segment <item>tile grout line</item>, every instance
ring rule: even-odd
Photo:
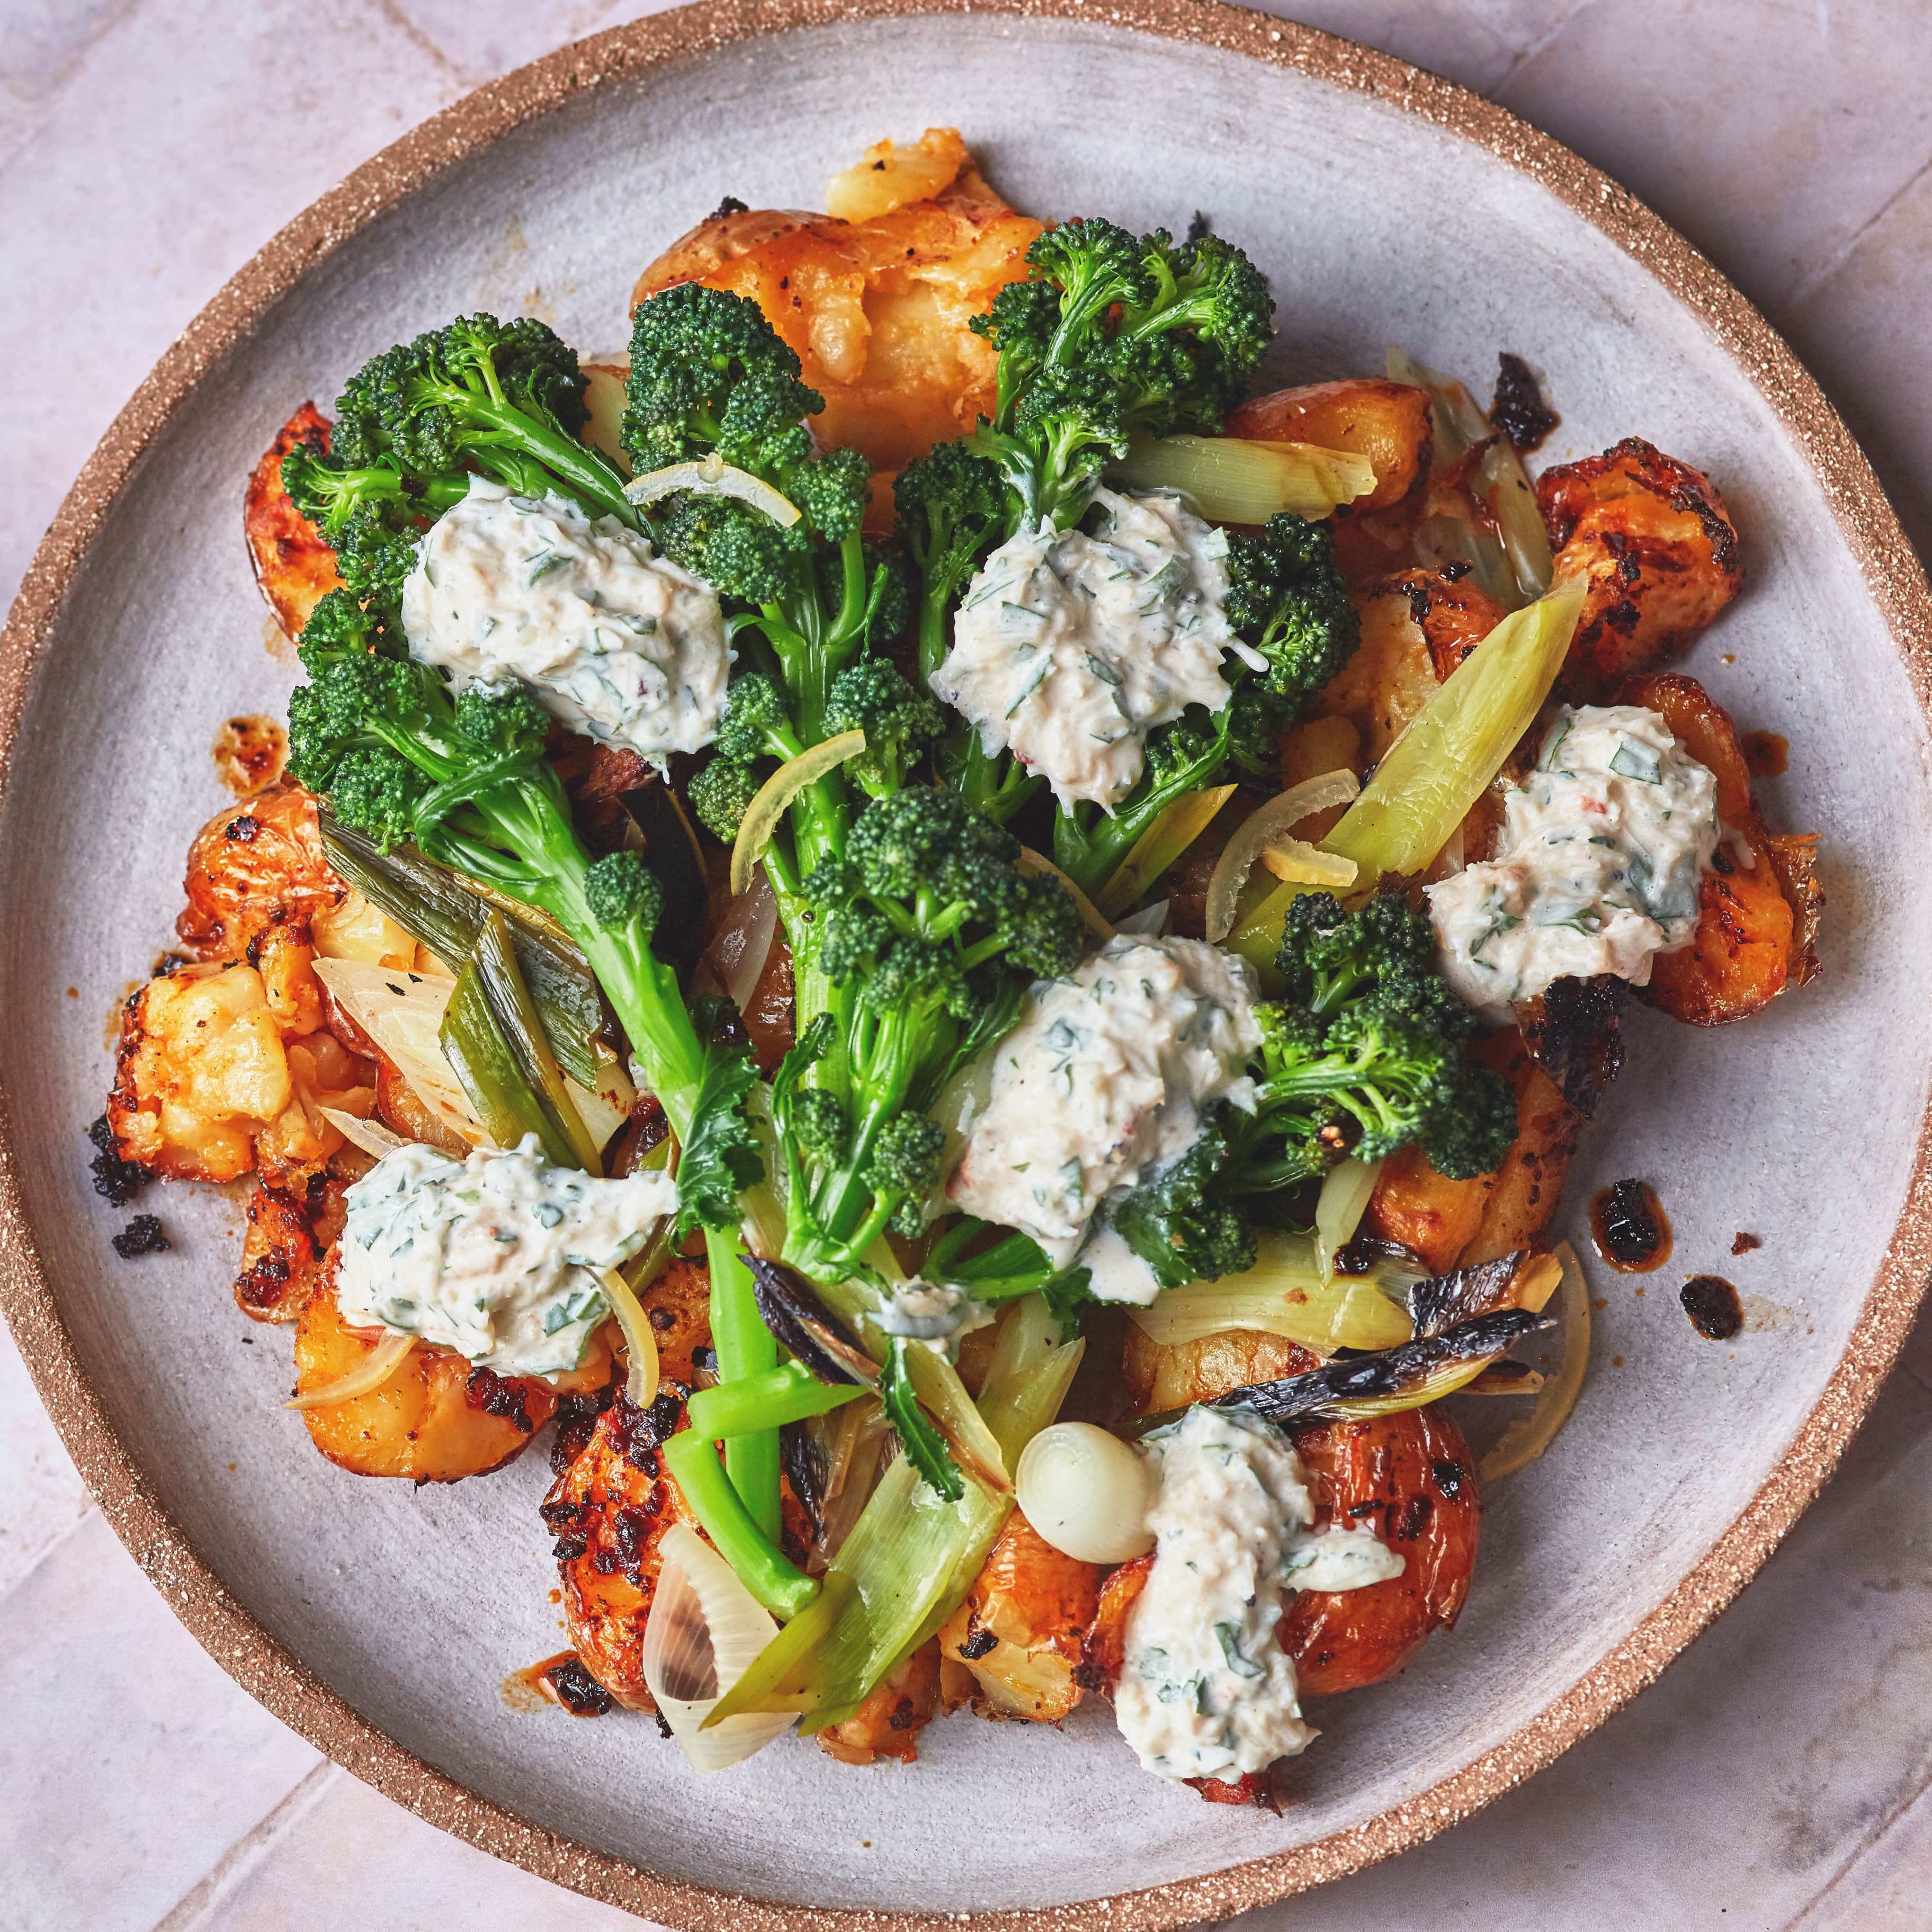
[[[228,1846],[212,1868],[153,1928],[153,1932],[194,1932],[212,1924],[212,1912],[232,1894],[274,1849],[309,1815],[335,1783],[349,1775],[326,1758],[311,1768],[262,1818]]]
[[[91,1493],[86,1496],[84,1507],[75,1519],[45,1544],[12,1582],[0,1591],[0,1603],[21,1589],[59,1550],[90,1521],[100,1516],[100,1512]],[[146,1587],[153,1588],[144,1575],[142,1580]]]
[[[1932,173],[1932,154],[1929,156],[1880,204],[1823,265],[1804,278],[1784,300],[1781,306],[1789,312],[1805,302],[1841,268],[1865,237],[1907,194]]]
[[[1798,1932],[1829,1896],[1866,1859],[1908,1811],[1932,1790],[1932,1768],[1928,1774],[1912,1792],[1895,1804],[1882,1820],[1844,1859],[1826,1881],[1778,1932]]]
[[[1504,73],[1488,88],[1477,90],[1485,98],[1497,101],[1502,92],[1527,64],[1549,47],[1575,20],[1595,4],[1595,0],[1574,0],[1574,4],[1513,59]]]
[[[448,74],[465,91],[478,86],[484,77],[471,74],[413,19],[399,0],[371,0],[371,10],[392,26]]]

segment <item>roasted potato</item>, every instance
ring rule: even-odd
[[[304,403],[283,427],[253,470],[244,500],[244,532],[258,586],[283,631],[292,640],[298,636],[322,595],[340,585],[333,552],[320,532],[298,512],[282,487],[280,466],[285,454],[298,446],[326,454],[330,426],[311,401]]]
[[[417,1483],[453,1481],[498,1468],[518,1456],[554,1412],[560,1390],[596,1385],[608,1378],[611,1358],[602,1336],[594,1339],[583,1366],[555,1384],[541,1378],[504,1377],[471,1364],[449,1348],[420,1342],[388,1382],[366,1394],[301,1412],[317,1450],[336,1465],[362,1476],[404,1478]],[[334,1289],[334,1260],[332,1254],[297,1322],[294,1347],[297,1394],[311,1393],[352,1370],[386,1336],[384,1330],[352,1329],[342,1318]]]
[[[938,1634],[940,1652],[970,1673],[974,1708],[982,1717],[1058,1723],[1078,1703],[1083,1689],[1078,1672],[1085,1635],[1099,1608],[1101,1568],[1066,1556],[1046,1543],[1016,1509],[994,1545],[964,1601]]]
[[[1581,578],[1587,599],[1562,674],[1564,690],[1581,701],[1598,702],[1623,678],[1650,668],[1701,632],[1737,594],[1742,581],[1737,533],[1720,496],[1702,473],[1632,436],[1601,455],[1546,470],[1538,480],[1538,500],[1554,551],[1556,576]]]
[[[907,1764],[916,1761],[917,1734],[940,1709],[940,1642],[935,1638],[920,1646],[885,1674],[850,1718],[816,1733],[820,1749],[843,1763],[863,1766],[886,1756]]]
[[[184,884],[188,905],[176,923],[178,938],[198,959],[228,961],[242,959],[254,942],[272,928],[286,927],[302,937],[314,914],[341,904],[349,890],[331,868],[322,843],[314,797],[292,781],[284,780],[214,816],[197,833],[190,847]]]
[[[316,1169],[287,1187],[258,1183],[248,1202],[242,1270],[234,1285],[235,1300],[242,1312],[258,1322],[282,1322],[295,1321],[316,1286],[326,1252],[341,1232],[343,1181],[324,1169]]]
[[[1402,1576],[1347,1592],[1293,1592],[1278,1634],[1283,1648],[1294,1661],[1304,1695],[1325,1696],[1378,1682],[1400,1669],[1435,1629],[1453,1625],[1467,1597],[1476,1553],[1480,1510],[1475,1466],[1460,1430],[1438,1404],[1367,1420],[1324,1423],[1294,1432],[1296,1441],[1321,1516],[1369,1526],[1406,1561]]]
[[[1322,382],[1252,398],[1232,412],[1225,425],[1229,435],[1263,440],[1303,442],[1366,457],[1375,467],[1376,488],[1370,495],[1336,510],[1334,525],[1338,561],[1350,576],[1377,574],[1398,567],[1408,556],[1426,498],[1432,442],[1430,400],[1426,390],[1378,377]]]
[[[961,145],[953,172],[932,196],[854,221],[777,211],[745,211],[717,216],[686,235],[643,272],[633,292],[633,306],[680,282],[696,280],[756,300],[780,335],[800,357],[805,381],[826,400],[813,428],[823,443],[859,448],[880,472],[894,472],[934,443],[963,434],[993,407],[994,350],[968,326],[1006,283],[1025,274],[1024,255],[1042,224],[1014,212],[988,190]],[[897,185],[938,178],[953,149],[922,146],[919,160],[880,168]]]
[[[1317,1366],[1318,1358],[1291,1340],[1257,1331],[1233,1330],[1180,1345],[1155,1344],[1131,1318],[1125,1324],[1121,1375],[1135,1414],[1153,1414],[1215,1399],[1238,1388],[1300,1373]]]
[[[1618,700],[1660,712],[1686,752],[1711,770],[1718,779],[1718,812],[1726,835],[1702,885],[1698,926],[1689,946],[1656,957],[1643,998],[1676,1018],[1700,1026],[1724,1024],[1756,1013],[1789,984],[1802,985],[1819,970],[1815,944],[1824,896],[1815,876],[1816,837],[1769,834],[1753,796],[1748,766],[1732,720],[1696,680],[1679,674],[1658,673],[1625,680]]]

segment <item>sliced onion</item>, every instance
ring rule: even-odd
[[[564,1083],[592,1145],[600,1149],[607,1148],[615,1134],[632,1114],[638,1092],[617,1057],[599,1042],[593,1046],[598,1078],[595,1090],[586,1089],[566,1073]]]
[[[1485,452],[1475,470],[1474,484],[1483,494],[1496,518],[1499,537],[1522,602],[1532,602],[1547,592],[1553,577],[1553,553],[1534,489],[1514,449],[1504,436],[1498,436]]]
[[[1552,1251],[1560,1265],[1563,1349],[1560,1366],[1537,1392],[1535,1403],[1528,1414],[1513,1421],[1482,1460],[1478,1473],[1485,1484],[1508,1475],[1544,1454],[1565,1424],[1574,1409],[1587,1372],[1590,1352],[1592,1324],[1587,1282],[1574,1249],[1564,1243]]]
[[[1334,890],[1344,890],[1354,884],[1359,869],[1353,860],[1327,854],[1308,842],[1283,835],[1277,836],[1259,855],[1262,865],[1279,880]]]
[[[315,1111],[359,1150],[380,1161],[388,1153],[411,1144],[376,1120],[365,1119],[328,1106],[319,1106]]]
[[[1018,1503],[1029,1525],[1051,1546],[1080,1562],[1112,1565],[1129,1561],[1153,1549],[1156,1540],[1146,1521],[1158,1493],[1156,1472],[1148,1457],[1094,1424],[1057,1422],[1035,1436],[1021,1456],[1017,1480]]]
[[[791,1727],[795,1714],[747,1713],[727,1718],[705,1730],[704,1720],[778,1632],[778,1625],[713,1549],[688,1526],[677,1523],[665,1531],[658,1544],[662,1562],[651,1603],[641,1652],[642,1672],[653,1699],[694,1770],[701,1774],[725,1769],[744,1760]]]
[[[1268,847],[1314,813],[1355,800],[1361,788],[1352,772],[1342,769],[1312,778],[1288,789],[1259,808],[1238,828],[1220,855],[1210,879],[1205,902],[1205,934],[1210,942],[1219,943],[1232,932],[1239,898],[1253,866]]]
[[[1325,1176],[1318,1198],[1316,1214],[1315,1256],[1318,1274],[1324,1282],[1334,1276],[1335,1254],[1352,1239],[1369,1206],[1382,1167],[1381,1161],[1364,1162],[1352,1156],[1342,1161]]]
[[[1372,463],[1356,454],[1284,440],[1178,435],[1162,439],[1136,439],[1124,461],[1110,468],[1109,476],[1138,489],[1174,489],[1186,494],[1209,520],[1259,526],[1284,510],[1314,520],[1329,516],[1336,507],[1373,492],[1376,480]]]
[[[1166,934],[1172,901],[1165,898],[1122,918],[1117,924],[1117,932],[1138,937],[1157,938]]]
[[[786,808],[800,793],[836,766],[864,751],[866,741],[862,730],[854,728],[812,747],[784,764],[765,782],[752,800],[741,824],[731,856],[729,888],[734,897],[749,890],[753,872]]]
[[[1101,889],[1096,902],[1103,916],[1112,917],[1125,911],[1204,834],[1220,811],[1238,788],[1232,784],[1191,793],[1173,802],[1148,827]]]
[[[704,962],[740,1013],[744,1013],[764,969],[778,927],[776,896],[762,868],[754,866],[749,887],[728,902],[718,931],[706,949]]]
[[[659,1358],[654,1330],[632,1288],[615,1269],[598,1270],[603,1292],[626,1340],[628,1358],[627,1400],[640,1408],[648,1408],[656,1398],[660,1377]]]
[[[1014,1486],[999,1442],[986,1422],[950,1361],[932,1349],[913,1343],[904,1350],[908,1375],[919,1400],[938,1424],[960,1467],[999,1495],[1011,1495]]]
[[[436,1120],[470,1144],[488,1144],[488,1136],[442,1050],[438,1034],[456,982],[443,974],[403,972],[350,960],[317,958],[313,962],[314,972],[334,998],[392,1061],[403,1079]]]
[[[418,1337],[408,1334],[389,1334],[373,1347],[358,1366],[322,1386],[290,1399],[284,1406],[292,1410],[304,1411],[344,1402],[378,1390],[394,1376],[416,1346]]]
[[[624,496],[634,504],[645,507],[670,494],[686,492],[698,495],[734,498],[760,511],[782,526],[790,526],[800,519],[798,508],[772,487],[746,471],[727,464],[715,453],[702,458],[674,464],[638,476],[624,487]]]
[[[1116,929],[1072,880],[1052,862],[1031,848],[1022,847],[1015,862],[1023,876],[1049,876],[1057,879],[1070,895],[1082,918],[1091,932],[1103,943],[1116,936]]]

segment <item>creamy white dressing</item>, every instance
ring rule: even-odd
[[[1562,707],[1546,736],[1533,773],[1504,796],[1505,823],[1496,859],[1472,866],[1426,890],[1445,975],[1460,996],[1492,1024],[1508,1020],[1512,1005],[1539,993],[1558,977],[1610,974],[1640,986],[1648,982],[1653,958],[1689,944],[1697,923],[1700,884],[1720,838],[1714,777],[1680,748],[1661,716],[1645,708],[1620,706]]]
[[[1219,710],[1230,694],[1219,670],[1226,652],[1241,650],[1226,617],[1227,536],[1165,495],[1130,496],[1100,488],[1088,518],[1098,531],[1022,530],[994,552],[970,581],[956,616],[952,650],[930,680],[934,692],[977,728],[988,753],[1011,748],[1026,766],[1046,776],[1063,806],[1083,800],[1111,808],[1141,776],[1147,732],[1196,704]]]
[[[1093,1270],[1092,1291],[1102,1298],[1150,1303],[1158,1288],[1151,1272],[1104,1221],[1106,1203],[1178,1161],[1200,1134],[1203,1109],[1218,1100],[1252,1112],[1254,1085],[1245,1068],[1261,1037],[1253,1014],[1256,982],[1246,962],[1197,940],[1118,936],[1085,960],[1064,980],[1036,983],[1019,1024],[992,1050],[994,1066],[987,1102],[973,1122],[948,1195],[964,1211],[1029,1234],[1061,1269],[1079,1259]],[[1090,1243],[1096,1214],[1102,1223]]]
[[[472,1362],[503,1374],[560,1375],[576,1366],[592,1333],[609,1311],[596,1271],[617,1268],[639,1252],[662,1216],[676,1211],[676,1183],[658,1169],[606,1180],[545,1164],[534,1135],[514,1150],[476,1149],[460,1162],[416,1142],[392,1150],[346,1191],[335,1293],[344,1320],[352,1326],[377,1326],[449,1347]]]
[[[1157,1462],[1160,1486],[1148,1522],[1156,1537],[1154,1562],[1126,1624],[1123,1670],[1114,1696],[1117,1724],[1146,1769],[1168,1778],[1238,1778],[1304,1750],[1318,1733],[1301,1720],[1295,1667],[1278,1641],[1283,1587],[1345,1591],[1402,1574],[1404,1560],[1362,1528],[1310,1532],[1315,1509],[1298,1456],[1284,1438],[1260,1420],[1196,1406],[1176,1426],[1147,1438],[1146,1448]]]
[[[993,1311],[959,1288],[914,1279],[896,1285],[884,1307],[866,1316],[884,1334],[915,1342],[937,1354],[952,1355],[964,1336],[990,1324],[995,1318]]]
[[[402,594],[402,617],[412,656],[448,670],[458,691],[472,683],[524,682],[564,724],[605,743],[633,749],[661,765],[672,752],[694,752],[711,742],[723,707],[731,658],[719,602],[709,586],[654,550],[649,540],[608,516],[592,520],[574,504],[553,495],[535,500],[482,478],[428,532]]]

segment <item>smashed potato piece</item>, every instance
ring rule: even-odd
[[[1450,1273],[1479,1229],[1492,1178],[1457,1180],[1442,1175],[1431,1166],[1419,1145],[1404,1148],[1383,1162],[1365,1217],[1363,1232],[1376,1239],[1407,1247],[1418,1256],[1432,1276]]]
[[[321,838],[314,797],[292,781],[282,779],[251,798],[220,812],[199,830],[190,847],[184,886],[189,904],[176,923],[180,940],[202,959],[227,961],[244,958],[252,943],[272,927],[286,926],[302,934],[315,914],[340,904],[349,890],[330,867]]]
[[[556,1394],[544,1380],[500,1376],[442,1346],[419,1342],[390,1378],[368,1394],[301,1412],[314,1442],[323,1456],[352,1474],[450,1483],[500,1468],[520,1454],[556,1408]],[[385,1330],[351,1328],[342,1319],[334,1290],[335,1270],[332,1253],[297,1321],[294,1345],[297,1394],[310,1393],[350,1372],[388,1336]],[[601,1357],[602,1372],[608,1374],[608,1354],[594,1340],[586,1368]]]
[[[1581,578],[1587,598],[1562,675],[1564,689],[1582,701],[1598,701],[1622,678],[1648,669],[1688,643],[1737,596],[1742,580],[1737,533],[1720,495],[1700,472],[1633,436],[1598,457],[1546,470],[1538,480],[1538,500],[1554,551],[1556,578]]]
[[[328,1160],[344,1145],[344,1135],[322,1112],[325,1108],[366,1120],[375,1110],[377,1094],[370,1065],[350,1054],[330,1033],[318,1031],[286,1047],[292,1094],[289,1106],[256,1137],[256,1159],[266,1180],[283,1184]]]
[[[1151,1571],[1155,1556],[1150,1553],[1133,1559],[1108,1574],[1102,1586],[1096,1611],[1083,1642],[1082,1658],[1086,1681],[1112,1697],[1124,1667],[1127,1624]]]
[[[906,1763],[916,1762],[917,1734],[939,1711],[940,1646],[936,1638],[919,1646],[886,1674],[868,1694],[852,1716],[816,1733],[820,1748],[837,1761],[850,1765],[866,1766],[885,1756]]]
[[[320,532],[298,512],[281,485],[280,466],[284,457],[297,446],[325,455],[328,452],[330,426],[311,401],[304,403],[281,428],[251,473],[244,502],[244,532],[258,586],[283,631],[292,640],[299,635],[323,594],[340,586],[334,553]]]
[[[262,976],[267,1004],[285,1041],[313,1034],[323,1024],[325,1006],[322,986],[313,970],[314,948],[285,926],[269,928],[258,937],[250,946],[251,961]]]
[[[987,189],[962,150],[959,172],[940,198],[914,200],[861,221],[760,210],[724,214],[701,224],[645,270],[633,292],[633,306],[678,282],[695,280],[756,300],[777,332],[800,358],[804,380],[826,400],[813,430],[823,444],[859,448],[880,471],[895,471],[932,446],[964,434],[994,407],[994,352],[969,326],[1005,284],[1026,274],[1024,255],[1042,224],[1009,208]]]
[[[326,1250],[340,1234],[344,1181],[332,1173],[317,1168],[285,1186],[259,1182],[248,1202],[242,1271],[234,1285],[235,1300],[243,1312],[257,1322],[284,1322],[296,1321],[316,1286]]]
[[[1242,404],[1226,420],[1227,434],[1258,439],[1305,442],[1366,458],[1375,468],[1376,485],[1370,496],[1336,508],[1333,524],[1338,562],[1350,577],[1384,572],[1399,566],[1407,556],[1426,504],[1433,442],[1429,395],[1420,388],[1380,377],[1334,381],[1273,392]]]
[[[130,998],[124,1010],[116,1079],[106,1110],[122,1157],[170,1177],[218,1182],[236,1179],[255,1166],[254,1138],[290,1106],[292,1093],[288,1060],[258,972],[244,965],[186,968],[152,980]]]
[[[1730,1023],[1759,1012],[1790,984],[1804,985],[1820,970],[1815,945],[1824,896],[1815,875],[1816,836],[1769,834],[1753,795],[1748,767],[1733,721],[1697,681],[1678,674],[1658,673],[1625,680],[1618,700],[1658,711],[1687,752],[1712,771],[1718,781],[1717,812],[1726,834],[1701,884],[1699,921],[1689,946],[1655,957],[1650,981],[1640,995],[1680,1022],[1701,1026]]]
[[[1378,1682],[1402,1666],[1434,1630],[1454,1624],[1467,1598],[1475,1557],[1480,1512],[1474,1462],[1459,1430],[1438,1404],[1364,1420],[1322,1424],[1295,1431],[1295,1446],[1307,1472],[1321,1521],[1336,1518],[1370,1528],[1406,1561],[1402,1575],[1347,1592],[1297,1592],[1291,1594],[1277,1635],[1294,1664],[1304,1695],[1326,1696]]]
[[[1084,1639],[1099,1607],[1101,1568],[1066,1556],[1047,1543],[1016,1509],[990,1551],[964,1601],[938,1634],[939,1651],[970,1673],[974,1708],[982,1717],[1058,1724],[1079,1703],[1085,1683],[1080,1672]]]
[[[850,223],[868,221],[894,212],[911,202],[934,200],[952,184],[970,159],[963,139],[955,128],[927,129],[917,143],[902,148],[888,138],[868,148],[859,164],[832,178],[826,190],[826,208],[833,219]]]
[[[1585,1120],[1534,1058],[1519,1029],[1513,1027],[1493,1032],[1474,1048],[1472,1057],[1500,1072],[1516,1096],[1517,1137],[1496,1174],[1463,1185],[1484,1189],[1483,1214],[1476,1232],[1456,1260],[1464,1268],[1535,1246],[1553,1220]]]
[[[1136,1323],[1129,1321],[1125,1327],[1121,1374],[1135,1413],[1156,1413],[1216,1399],[1238,1388],[1304,1372],[1318,1366],[1318,1358],[1309,1351],[1284,1337],[1246,1330],[1226,1332],[1182,1344],[1166,1345],[1153,1342]]]

